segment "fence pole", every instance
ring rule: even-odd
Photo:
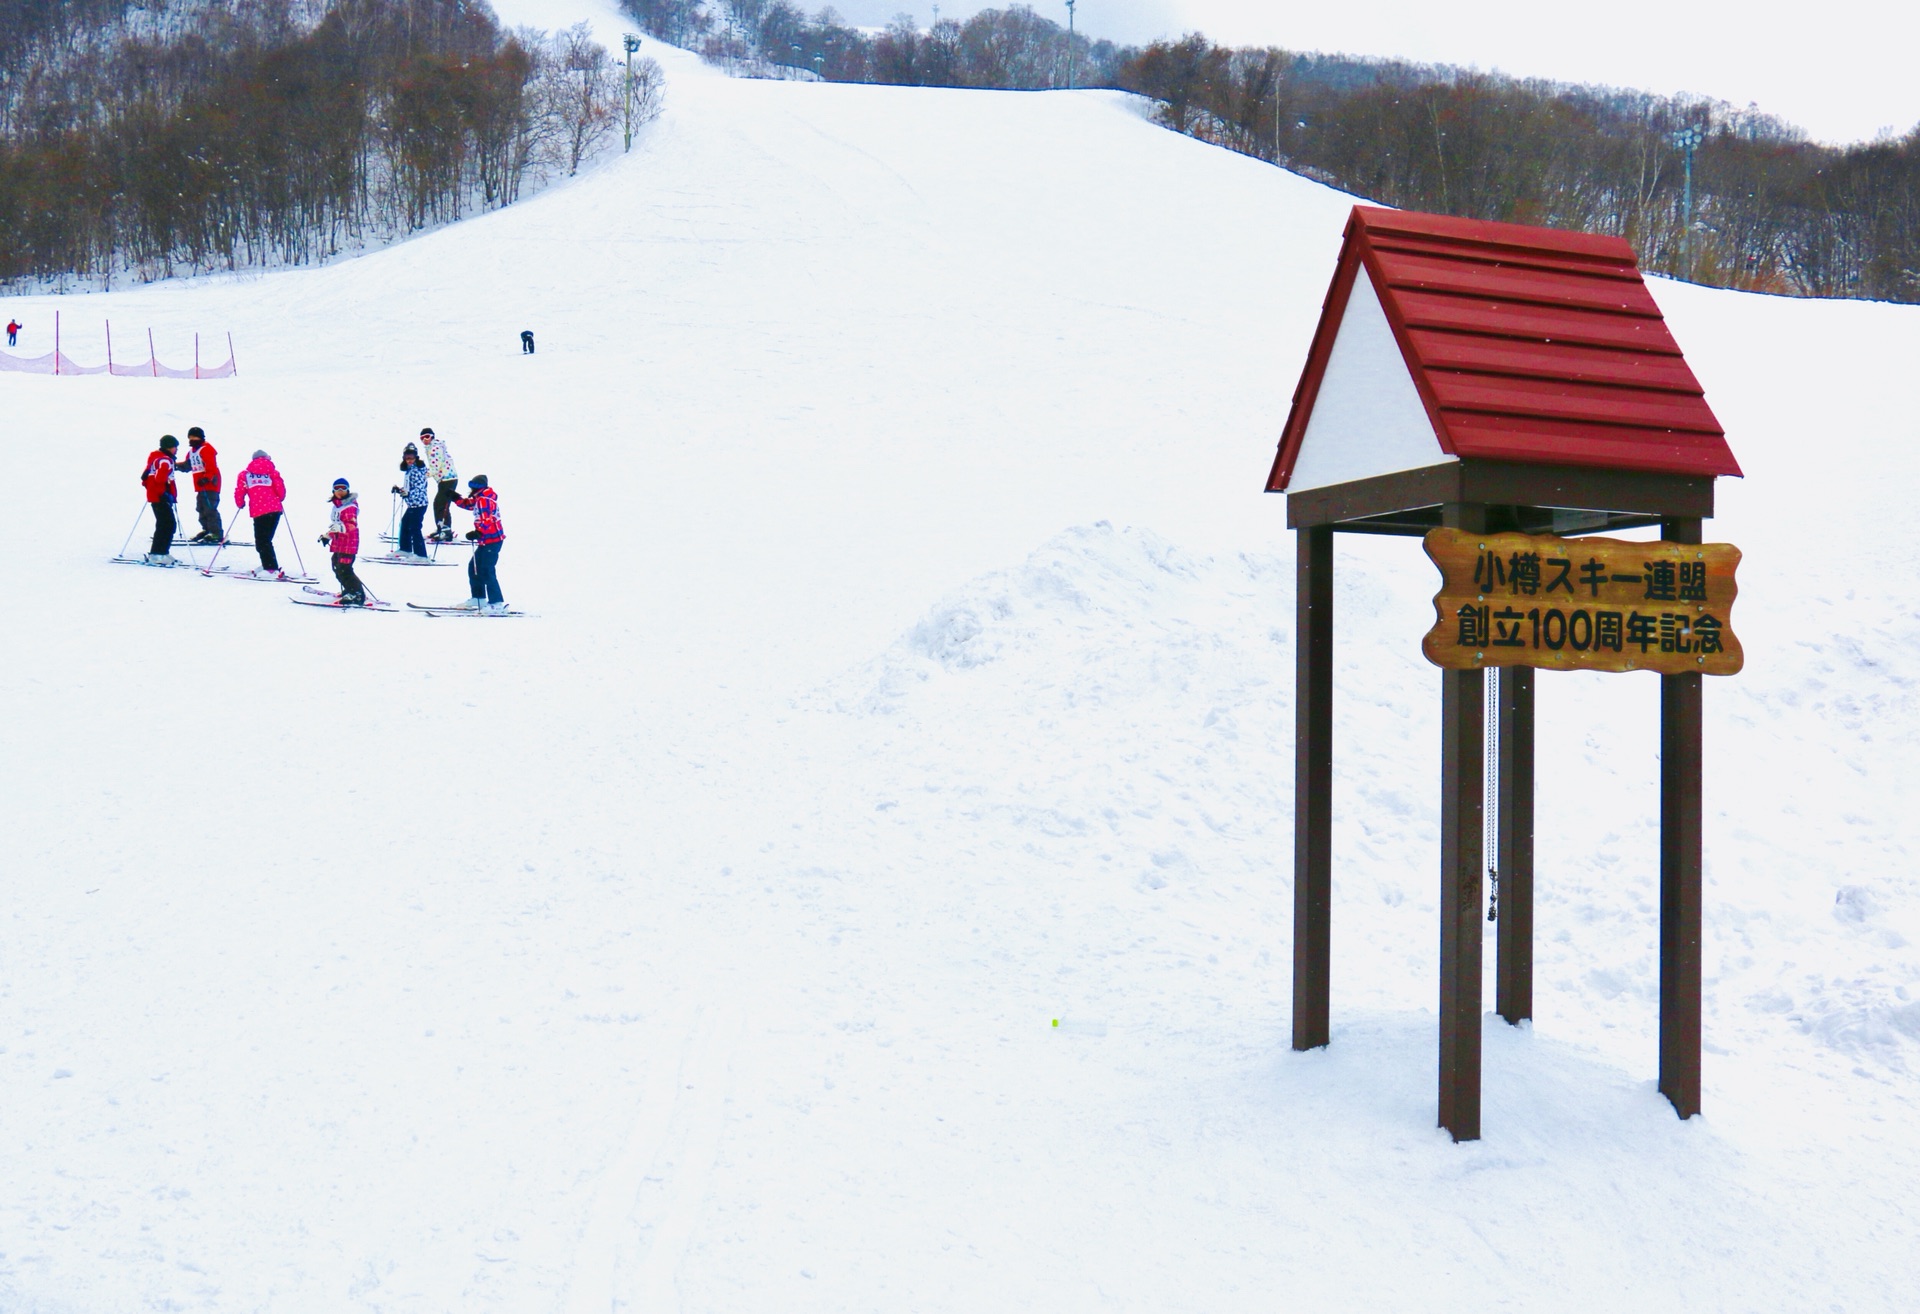
[[[152,376],[157,378],[157,356],[155,353],[151,329],[147,329],[147,335],[149,339],[150,359],[150,369]]]
[[[105,321],[106,331],[107,352],[109,368],[108,372],[110,377],[114,377],[111,337],[111,331],[110,320]]]
[[[235,361],[232,341],[230,331],[226,334],[229,345],[229,367],[232,375],[237,377],[237,365]]]
[[[54,355],[54,372],[57,377],[60,373],[61,351],[61,341],[60,312],[56,311],[56,349]]]
[[[194,336],[194,377],[197,381],[200,377],[200,347],[199,342],[200,336],[197,331]]]

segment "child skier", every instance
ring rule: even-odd
[[[221,476],[217,462],[217,450],[207,442],[203,428],[196,426],[188,430],[189,451],[183,465],[192,478],[197,515],[202,530],[189,541],[195,543],[219,543],[224,535],[219,503]]]
[[[256,450],[237,482],[235,492],[236,506],[250,511],[253,517],[254,539],[262,571],[284,578],[278,564],[273,542],[283,510],[286,489],[281,476],[264,450]]]
[[[438,439],[431,427],[422,427],[419,437],[424,446],[424,458],[429,477],[438,483],[433,507],[436,526],[434,541],[449,542],[453,540],[450,506],[457,492],[458,475],[449,451],[444,443]]]
[[[429,501],[427,469],[421,464],[418,448],[410,442],[404,449],[400,467],[406,486],[393,486],[394,494],[404,496],[407,508],[402,517],[399,535],[398,553],[425,561],[427,557],[423,528],[424,518]]]
[[[147,561],[153,565],[172,565],[170,553],[176,526],[174,507],[177,495],[173,479],[178,441],[172,434],[162,436],[156,449],[150,454],[141,478],[146,497],[155,518],[155,527]]]
[[[319,540],[332,554],[333,571],[342,588],[337,601],[344,605],[355,606],[364,605],[366,600],[364,587],[354,572],[353,565],[359,546],[358,512],[357,499],[345,478],[338,478],[332,484],[331,505],[332,517],[328,531]]]
[[[456,499],[456,504],[473,512],[475,528],[466,535],[477,542],[469,568],[470,599],[464,606],[491,611],[504,611],[506,607],[496,575],[497,563],[504,540],[504,530],[499,512],[497,495],[490,487],[486,475],[475,475],[470,482],[469,497]]]

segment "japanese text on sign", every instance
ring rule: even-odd
[[[1729,623],[1741,553],[1731,545],[1637,542],[1604,538],[1563,539],[1516,534],[1478,534],[1438,528],[1425,535],[1426,550],[1444,577],[1435,601],[1437,621],[1422,643],[1425,655],[1437,665],[1455,669],[1502,666],[1680,673],[1734,674],[1745,659]]]

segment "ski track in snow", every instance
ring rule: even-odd
[[[1509,1308],[1905,1310],[1912,1302],[1920,1153],[1920,881],[1907,784],[1920,776],[1920,555],[1907,524],[1920,311],[1654,287],[1749,476],[1722,482],[1711,534],[1745,550],[1737,618],[1749,669],[1707,688],[1706,1116],[1681,1125],[1656,1093],[1657,687],[1647,678],[1570,675],[1541,680],[1536,1022],[1487,1025],[1485,1141],[1457,1147],[1433,1127],[1439,682],[1419,656],[1434,580],[1415,544],[1363,539],[1338,544],[1334,1045],[1289,1053],[1293,543],[1262,481],[1336,252],[1348,198],[1149,126],[1124,98],[731,82],[648,43],[668,69],[668,112],[626,156],[515,207],[334,267],[12,303],[34,334],[60,309],[68,354],[107,316],[170,342],[232,328],[242,374],[228,383],[4,377],[13,429],[57,469],[0,526],[15,573],[0,653],[7,900],[0,931],[0,1310],[373,1310]],[[264,446],[289,479],[289,539],[312,545],[335,474],[375,496],[423,422],[501,491],[510,627],[329,619],[191,572],[114,568],[153,438],[205,424],[230,471]],[[397,603],[457,600],[460,574],[365,565],[368,585]],[[572,13],[529,1],[507,17],[557,27]]]

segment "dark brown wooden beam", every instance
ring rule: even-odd
[[[1702,967],[1702,796],[1703,728],[1702,675],[1695,673],[1661,676],[1661,801],[1660,1042],[1659,1087],[1682,1119],[1693,1117],[1701,1108]],[[1662,535],[1671,542],[1700,543],[1702,527],[1696,518],[1666,520]]]
[[[1534,909],[1534,669],[1526,667],[1502,668],[1499,678],[1498,805],[1497,873],[1498,881],[1496,1009],[1507,1022],[1515,1024],[1532,1017]]]
[[[1288,522],[1291,529],[1399,516],[1406,512],[1431,511],[1452,503],[1491,504],[1525,508],[1602,511],[1643,518],[1644,524],[1661,517],[1710,517],[1713,513],[1713,477],[1485,461],[1451,461],[1443,464],[1287,494]]]
[[[1304,1050],[1326,1045],[1330,1037],[1330,962],[1333,603],[1333,534],[1328,526],[1298,530],[1297,582],[1293,1015],[1292,1048]]]
[[[1480,1137],[1482,972],[1484,675],[1481,670],[1442,670],[1442,725],[1439,1055],[1438,1123],[1458,1142]],[[1485,529],[1486,509],[1475,504],[1451,503],[1443,511],[1447,526],[1480,533]]]
[[[1520,506],[1622,512],[1669,517],[1710,517],[1713,512],[1713,477],[1488,461],[1462,461],[1462,501]]]

